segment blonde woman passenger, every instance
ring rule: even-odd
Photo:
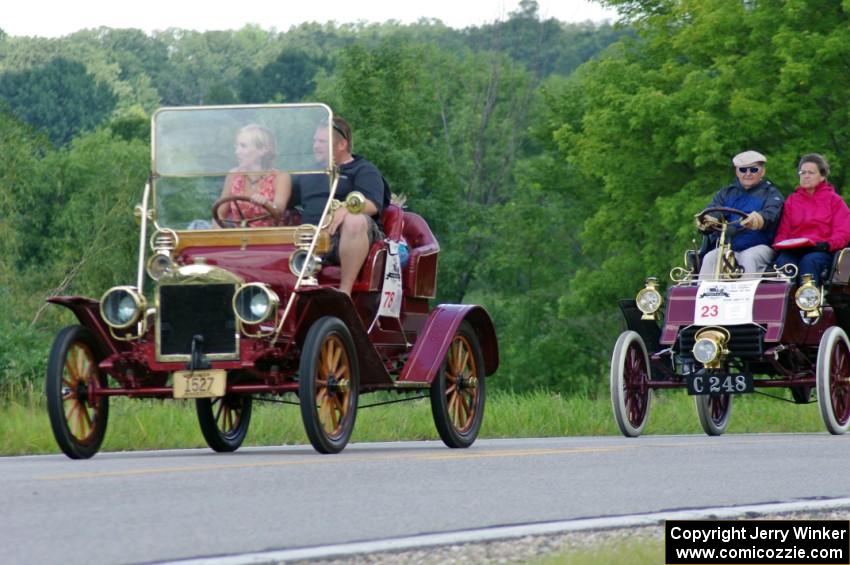
[[[268,211],[263,207],[268,204],[282,215],[285,210],[291,194],[291,179],[289,174],[274,170],[274,164],[277,153],[277,146],[273,133],[267,128],[253,123],[241,128],[236,134],[234,152],[238,165],[232,169],[226,178],[221,197],[240,196],[249,198],[251,202],[230,202],[225,218],[238,222],[242,217],[247,218],[265,215]],[[274,218],[270,217],[250,223],[252,227],[274,226]]]

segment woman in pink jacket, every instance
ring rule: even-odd
[[[773,247],[780,251],[775,264],[780,267],[790,263],[798,266],[798,283],[803,274],[811,274],[815,283],[819,285],[821,272],[832,265],[832,253],[846,246],[850,240],[850,210],[845,202],[827,181],[829,166],[824,157],[818,154],[808,154],[801,158],[798,171],[800,184],[786,200]]]

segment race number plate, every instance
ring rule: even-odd
[[[698,288],[695,303],[694,324],[698,326],[713,325],[730,325],[749,324],[753,322],[753,308],[755,294],[760,280],[743,280],[741,281],[703,281]]]
[[[741,393],[750,393],[754,392],[753,376],[746,374],[698,374],[686,376],[687,389],[688,395],[714,395],[728,393],[740,394]]]
[[[226,384],[226,370],[197,370],[195,371],[177,371],[173,373],[173,398],[196,398],[219,397],[224,395]]]
[[[402,290],[401,267],[399,252],[399,243],[394,241],[388,240],[388,254],[385,266],[384,280],[382,289],[381,300],[379,307],[378,316],[392,317],[397,319],[400,317],[402,301]]]

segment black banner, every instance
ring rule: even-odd
[[[665,564],[670,565],[735,564],[746,565],[753,564],[850,565],[850,522],[838,520],[672,520],[665,522]]]

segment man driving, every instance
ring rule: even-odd
[[[764,177],[766,172],[766,157],[757,151],[749,150],[738,154],[732,160],[736,177],[733,183],[719,190],[707,208],[722,207],[737,209],[748,214],[742,218],[736,214],[727,214],[726,221],[730,223],[726,233],[731,239],[731,248],[738,263],[745,273],[759,273],[764,271],[774,259],[775,251],[771,248],[781,214],[784,200],[777,187]],[[709,233],[710,251],[704,255],[700,272],[700,278],[711,276],[715,271],[717,263],[717,251],[716,246],[718,233]],[[718,222],[718,217],[706,215],[701,223],[697,217],[697,229],[708,233]]]

